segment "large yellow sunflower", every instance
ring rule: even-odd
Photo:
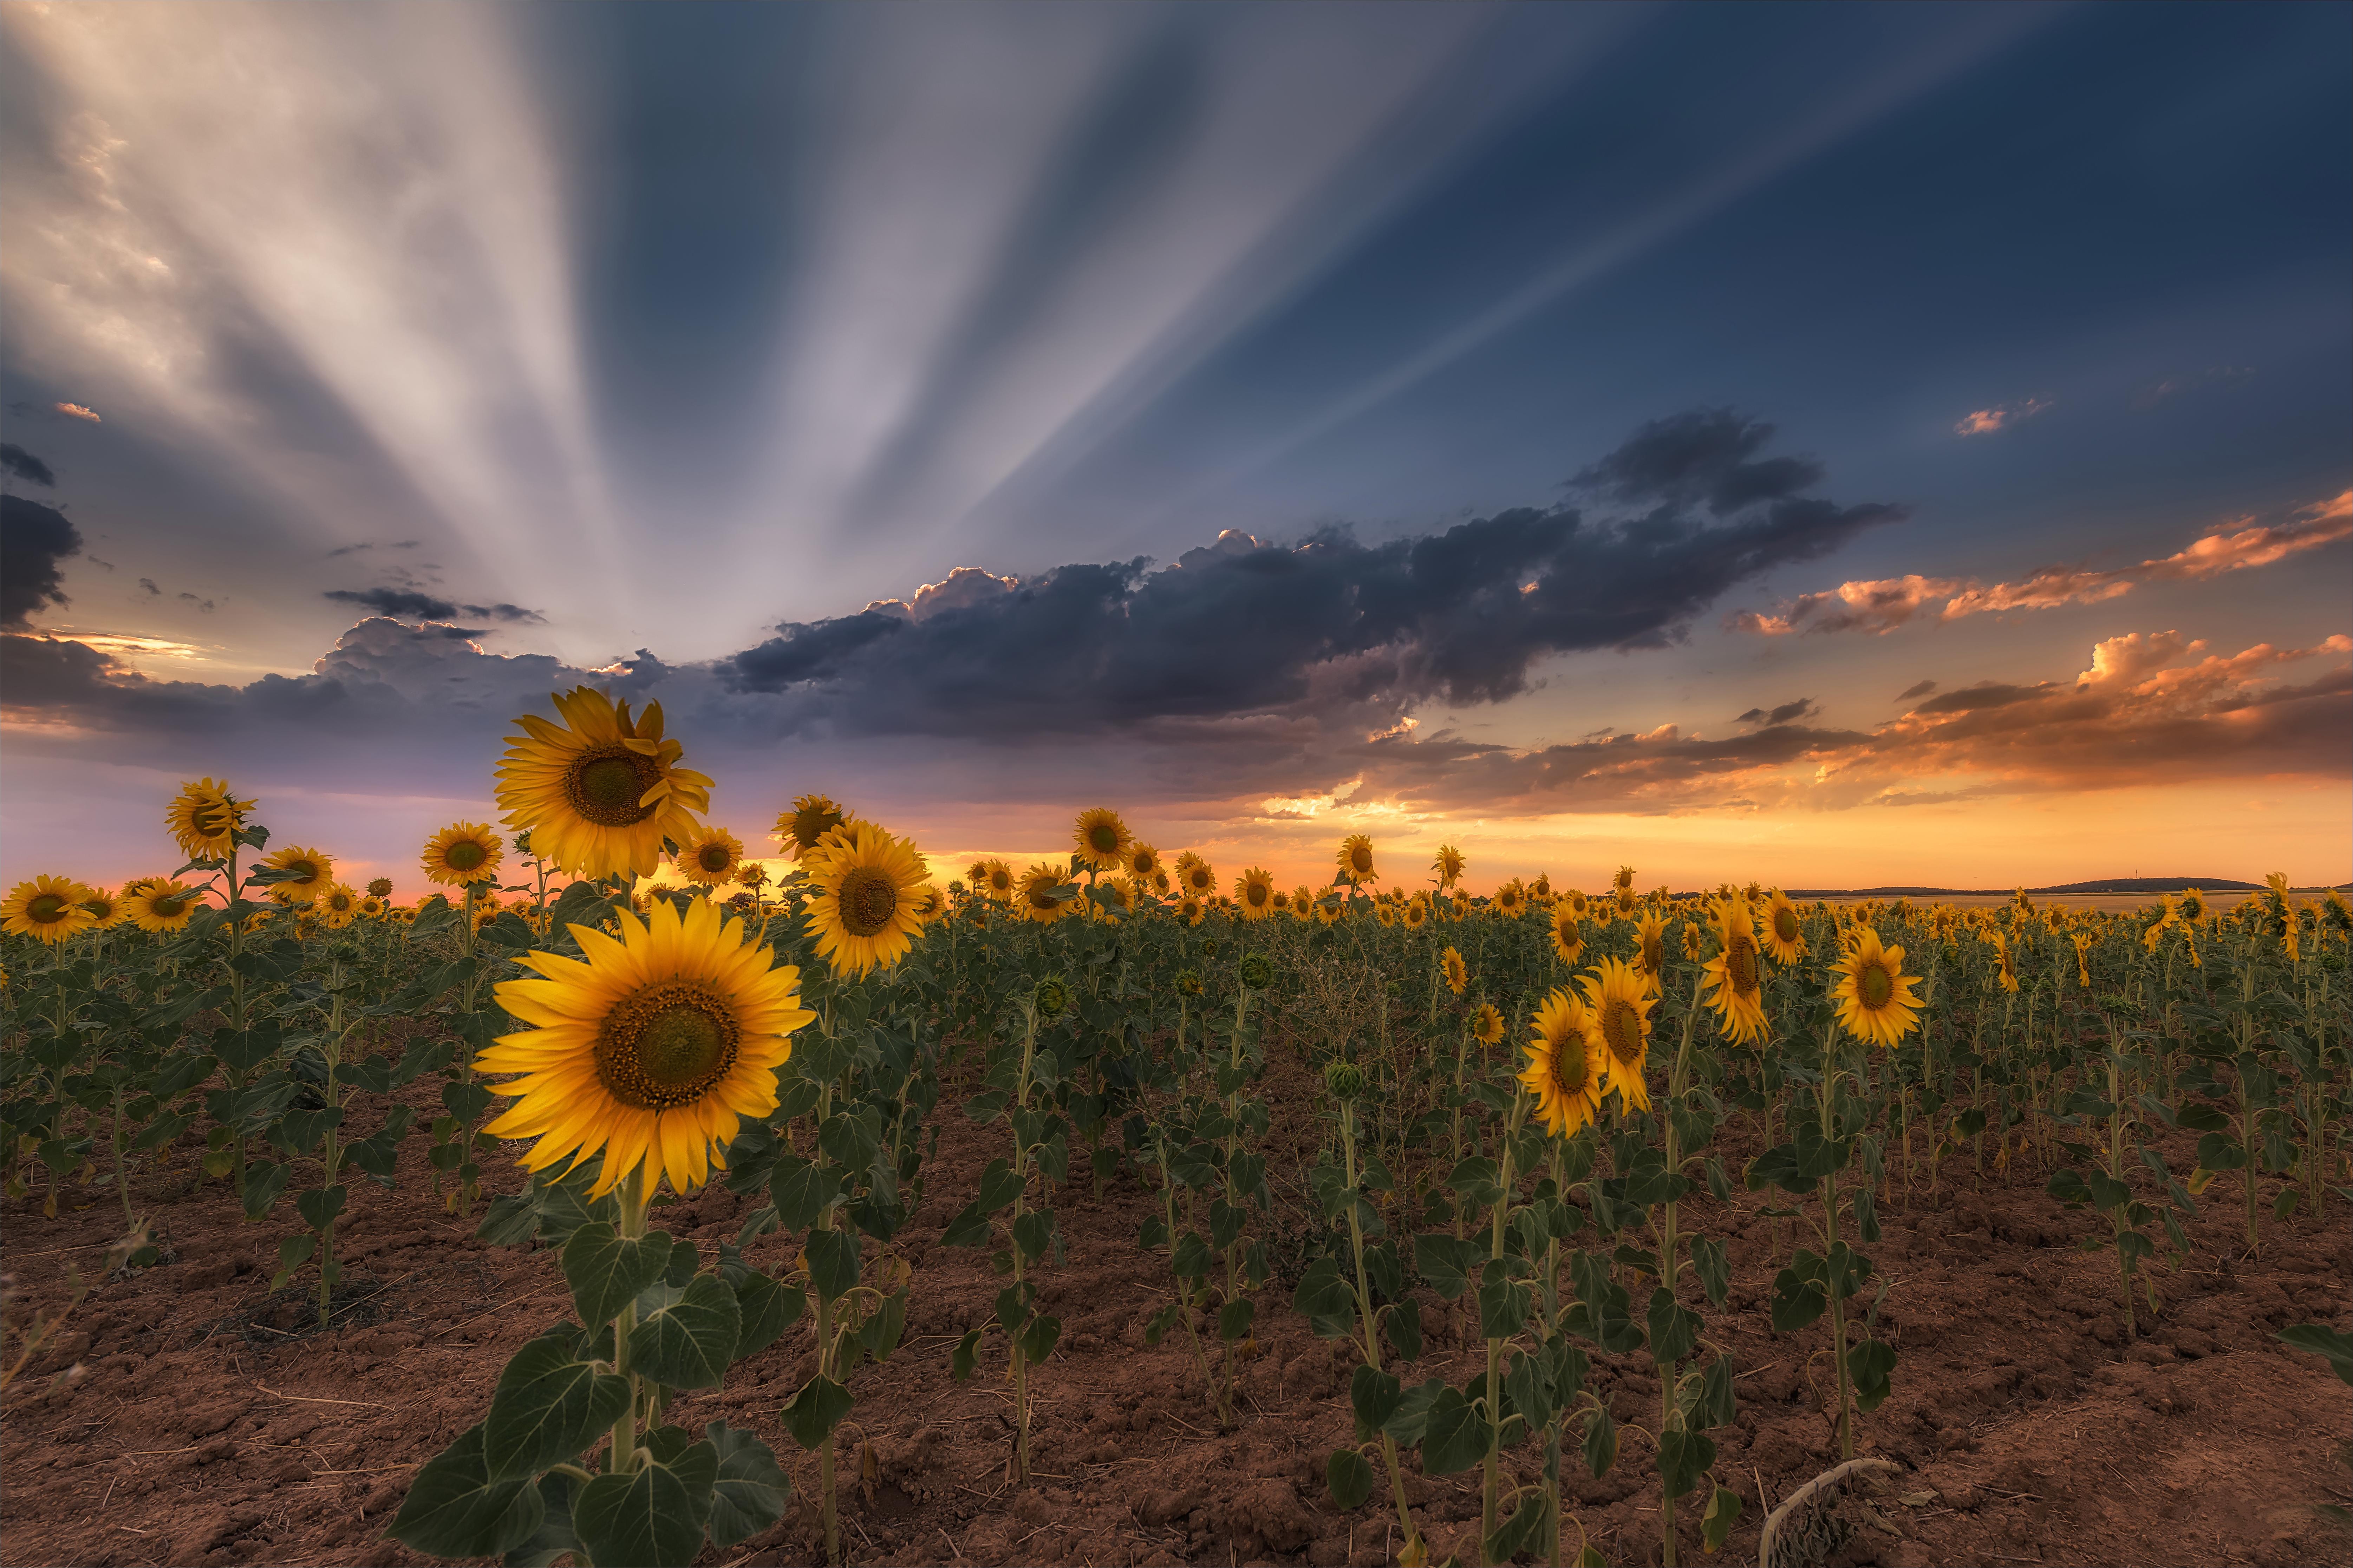
[[[1762,948],[1778,964],[1786,968],[1798,963],[1806,952],[1799,910],[1782,890],[1776,889],[1772,892],[1764,913]]]
[[[494,882],[503,854],[501,838],[485,824],[460,822],[447,826],[426,843],[422,854],[422,871],[428,880],[447,886],[459,887]]]
[[[256,803],[234,797],[226,781],[216,781],[208,776],[197,781],[186,781],[166,809],[166,827],[189,860],[225,858],[232,846],[234,836],[245,824],[244,816]]]
[[[1469,977],[1467,968],[1462,956],[1453,945],[1450,944],[1441,951],[1440,960],[1442,980],[1451,993],[1458,997],[1462,994],[1467,987]]]
[[[649,702],[642,716],[632,720],[628,702],[616,705],[604,694],[584,685],[553,699],[563,725],[526,713],[514,721],[526,733],[511,737],[498,770],[497,799],[511,827],[533,833],[533,854],[559,870],[579,876],[649,875],[659,867],[664,839],[683,842],[694,834],[696,815],[708,810],[710,778],[678,766],[681,744],[663,738],[660,704]]]
[[[1082,862],[1099,870],[1115,870],[1122,868],[1134,837],[1117,812],[1105,806],[1083,810],[1076,818],[1073,832],[1076,852]]]
[[[603,1166],[591,1196],[603,1196],[642,1165],[648,1195],[665,1174],[675,1191],[687,1192],[705,1180],[744,1119],[764,1117],[777,1104],[776,1068],[790,1057],[789,1035],[815,1016],[799,1005],[797,967],[771,968],[771,949],[746,944],[738,920],[725,920],[708,900],[696,900],[682,918],[670,900],[658,901],[648,921],[618,914],[619,941],[589,927],[572,926],[586,963],[535,951],[519,961],[541,977],[501,983],[496,989],[501,1006],[533,1027],[504,1036],[475,1059],[480,1069],[523,1074],[501,1088],[513,1103],[485,1129],[497,1137],[539,1140],[520,1163],[533,1172],[603,1154]]]
[[[1246,920],[1260,921],[1275,912],[1277,896],[1271,874],[1263,869],[1254,867],[1248,869],[1237,879],[1234,895]]]
[[[5,901],[0,901],[0,928],[13,934],[34,936],[45,943],[57,944],[94,927],[96,919],[85,904],[93,890],[73,879],[40,875],[12,887]]]
[[[1529,1060],[1519,1079],[1537,1100],[1539,1114],[1549,1135],[1567,1139],[1597,1118],[1604,1081],[1606,1052],[1595,1044],[1585,1006],[1574,992],[1555,988],[1538,1010],[1532,1024],[1532,1037],[1524,1047]]]
[[[706,887],[714,887],[734,881],[743,863],[744,846],[734,834],[723,828],[706,825],[681,843],[674,860],[681,875],[689,881]]]
[[[1606,1087],[1619,1089],[1629,1110],[1649,1111],[1651,1102],[1644,1069],[1650,1030],[1649,1014],[1655,1002],[1634,970],[1612,956],[1578,980],[1587,1007],[1588,1037],[1606,1066]]]
[[[1442,844],[1439,848],[1433,865],[1441,889],[1451,888],[1461,879],[1466,866],[1465,858],[1456,847]]]
[[[1563,900],[1556,904],[1553,914],[1552,940],[1554,950],[1564,963],[1573,968],[1579,961],[1584,946],[1580,921],[1569,900]]]
[[[1839,978],[1830,993],[1838,1003],[1841,1024],[1856,1038],[1892,1048],[1917,1025],[1919,1001],[1912,990],[1919,977],[1902,974],[1904,948],[1883,947],[1877,929],[1864,925],[1852,952],[1833,968]]]
[[[1709,1000],[1720,1015],[1722,1032],[1736,1043],[1745,1044],[1765,1033],[1766,1022],[1762,1007],[1760,952],[1753,910],[1746,899],[1737,894],[1717,902],[1714,916],[1721,951],[1704,966],[1715,990]]]
[[[1065,868],[1053,862],[1037,862],[1018,878],[1014,902],[1029,921],[1050,924],[1071,913],[1075,900],[1053,896],[1055,890],[1069,884],[1072,880]]]
[[[787,856],[797,858],[816,847],[825,836],[849,818],[845,809],[828,796],[821,794],[806,794],[795,798],[791,807],[779,815],[772,835],[780,841]]]
[[[817,937],[816,950],[837,973],[856,976],[873,969],[892,967],[908,952],[923,923],[915,910],[929,883],[929,868],[910,840],[897,839],[875,825],[853,819],[835,827],[805,858],[814,892],[808,906],[808,928]]]
[[[1367,880],[1377,880],[1372,842],[1368,835],[1353,833],[1343,839],[1335,854],[1340,879],[1352,885]]]
[[[307,906],[332,884],[332,859],[317,850],[290,846],[269,854],[262,864],[270,869],[290,874],[283,879],[268,884],[269,898],[283,906]]]
[[[123,900],[126,916],[138,930],[152,932],[170,932],[184,930],[201,904],[196,890],[186,885],[160,879],[147,879],[127,891]]]

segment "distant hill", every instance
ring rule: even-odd
[[[2030,897],[2105,894],[2126,895],[2171,893],[2192,886],[2207,892],[2256,890],[2260,884],[2228,879],[2174,878],[2122,878],[2026,889]],[[2014,890],[2007,888],[1970,889],[1912,886],[1846,889],[1788,889],[1788,896],[1799,899],[1988,896],[2008,896]]]

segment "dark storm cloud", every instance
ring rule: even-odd
[[[1819,475],[1813,465],[1749,461],[1772,427],[1717,411],[1652,423],[1588,474],[1613,502],[1644,509],[1634,518],[1597,519],[1573,508],[1515,509],[1429,534],[1367,546],[1336,527],[1284,548],[1233,532],[1156,573],[1146,560],[1062,565],[981,601],[918,616],[880,612],[778,626],[780,636],[721,664],[721,677],[737,691],[789,694],[786,725],[829,724],[846,732],[987,733],[1008,727],[1069,731],[1153,721],[1371,707],[1397,711],[1430,698],[1458,705],[1501,700],[1526,689],[1536,660],[1558,652],[1662,646],[1680,639],[1690,619],[1735,584],[1784,563],[1822,556],[1870,526],[1902,519],[1904,508],[1874,502],[1849,507],[1788,493]]]
[[[1905,701],[1932,692],[1938,687],[1936,679],[1924,679],[1916,682],[1901,693],[1895,700]]]
[[[31,482],[48,487],[55,487],[55,475],[45,461],[13,443],[0,444],[0,469]]]
[[[58,510],[13,495],[0,497],[0,626],[23,626],[30,616],[47,605],[63,605],[68,601],[61,585],[60,562],[80,552],[83,542],[77,528]]]
[[[1755,707],[1737,717],[1736,722],[1745,725],[1777,726],[1819,716],[1820,709],[1810,698],[1802,698],[1776,706],[1769,710]]]
[[[461,615],[511,623],[544,621],[541,612],[505,603],[488,605],[459,604],[421,592],[397,588],[380,587],[360,590],[332,590],[322,595],[329,600],[360,606],[388,616],[445,622]]]

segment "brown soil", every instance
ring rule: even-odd
[[[2040,1173],[1978,1176],[1967,1157],[1947,1163],[1941,1193],[1891,1195],[1873,1257],[1890,1285],[1883,1315],[1902,1350],[1892,1397],[1859,1423],[1860,1447],[1903,1467],[1835,1555],[1847,1563],[2306,1563],[2345,1560],[2348,1540],[2314,1505],[2353,1500],[2353,1474],[2335,1455],[2353,1432],[2353,1391],[2272,1333],[2300,1320],[2352,1328],[2353,1234],[2342,1212],[2272,1226],[2266,1177],[2263,1250],[2246,1257],[2232,1176],[2210,1187],[2187,1264],[2159,1276],[2168,1310],[2139,1343],[2123,1342],[2112,1255],[2076,1250],[2087,1222],[2042,1195]],[[480,1415],[505,1358],[568,1308],[552,1253],[482,1245],[467,1224],[434,1213],[417,1138],[396,1192],[354,1182],[343,1255],[355,1278],[329,1331],[311,1331],[299,1289],[272,1299],[266,1279],[291,1213],[245,1226],[221,1184],[189,1187],[197,1149],[185,1145],[139,1194],[177,1250],[179,1261],[94,1288],[59,1345],[12,1388],[0,1445],[0,1562],[401,1563],[418,1560],[381,1537],[417,1467]],[[1271,1284],[1233,1430],[1221,1436],[1181,1335],[1147,1349],[1141,1324],[1166,1290],[1166,1264],[1134,1245],[1151,1194],[1124,1172],[1097,1200],[1084,1178],[1057,1199],[1070,1257],[1042,1287],[1065,1331],[1050,1366],[1035,1373],[1038,1480],[1018,1491],[1006,1482],[1008,1395],[1000,1377],[951,1382],[948,1349],[999,1288],[980,1254],[933,1247],[999,1141],[962,1116],[951,1089],[925,1201],[899,1244],[916,1271],[906,1344],[852,1380],[880,1476],[863,1485],[849,1426],[841,1505],[850,1560],[873,1563],[1388,1563],[1398,1542],[1378,1500],[1342,1515],[1323,1490],[1325,1456],[1351,1435],[1345,1350],[1314,1338]],[[1763,1306],[1775,1268],[1762,1194],[1716,1205],[1700,1195],[1683,1224],[1732,1240],[1734,1299],[1710,1323],[1742,1368],[1737,1426],[1722,1434],[1719,1472],[1745,1500],[1722,1561],[1754,1562],[1763,1509],[1832,1463],[1835,1440],[1805,1375],[1828,1326],[1773,1336]],[[816,1463],[782,1432],[776,1412],[809,1371],[807,1325],[672,1412],[690,1427],[723,1414],[776,1446],[798,1494],[784,1522],[712,1563],[807,1563],[817,1558]],[[121,1215],[109,1188],[96,1186],[47,1221],[34,1198],[5,1215],[13,1321],[64,1300],[69,1268],[98,1269]],[[1642,1437],[1626,1432],[1615,1470],[1575,1486],[1579,1521],[1612,1563],[1660,1561],[1658,1491]],[[1479,1479],[1408,1474],[1412,1502],[1441,1554],[1473,1550]],[[1641,1354],[1595,1360],[1594,1382],[1621,1422],[1653,1423],[1658,1383]],[[1277,1052],[1271,1169],[1314,1141],[1304,1072]],[[1461,1381],[1482,1352],[1434,1300],[1422,1310],[1430,1349],[1412,1374]],[[656,1219],[714,1249],[752,1202],[712,1188]],[[1683,1561],[1702,1562],[1692,1509],[1684,1508]],[[779,1266],[784,1237],[754,1244],[754,1261]],[[1727,1164],[1754,1151],[1728,1131]],[[1532,1448],[1510,1461],[1533,1480]]]

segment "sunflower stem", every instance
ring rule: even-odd
[[[612,1430],[607,1474],[623,1474],[636,1468],[635,1424],[642,1393],[640,1377],[630,1368],[628,1342],[636,1325],[635,1300],[625,1303],[612,1321],[615,1373],[628,1379],[631,1397]],[[641,1162],[623,1180],[619,1194],[618,1235],[624,1239],[636,1240],[645,1234],[648,1194],[645,1164]]]

